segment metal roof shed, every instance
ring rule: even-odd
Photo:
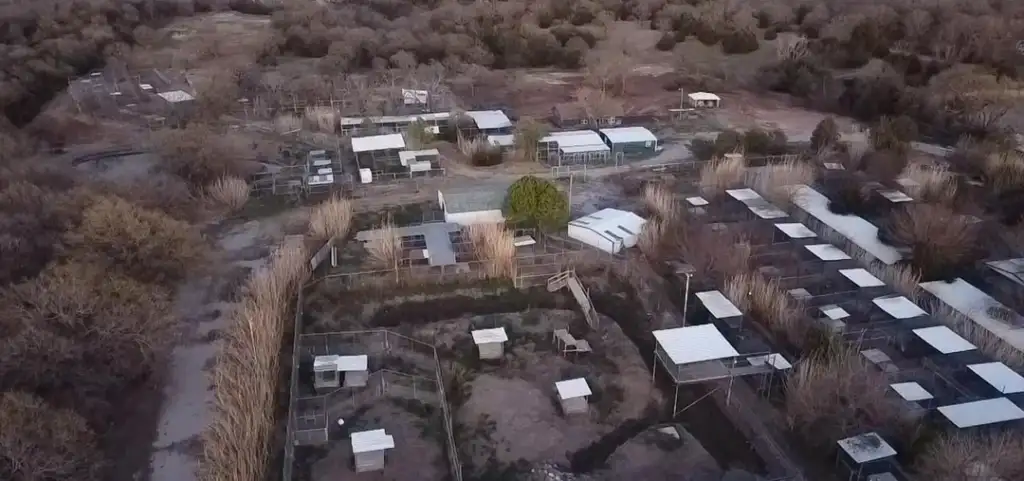
[[[363,137],[353,137],[350,142],[354,153],[358,153],[389,150],[398,150],[405,149],[406,145],[402,134],[388,134]]]
[[[730,371],[721,360],[737,358],[739,354],[713,323],[700,325],[653,331],[656,340],[655,357],[671,375],[676,383],[691,383],[728,377]]]
[[[571,414],[586,413],[588,410],[588,397],[593,394],[585,378],[577,378],[564,381],[556,382],[555,385],[559,400],[564,414],[568,415]]]
[[[621,210],[608,208],[569,222],[567,233],[570,238],[609,253],[615,254],[626,248],[634,247],[637,243],[643,226],[647,221],[634,213]]]
[[[366,385],[368,378],[368,356],[364,355],[347,356],[331,355],[314,357],[313,369],[315,374],[314,379],[314,386],[316,390],[337,388],[341,386],[340,373],[344,373],[344,387],[358,387]]]
[[[591,130],[580,130],[576,131],[554,132],[538,140],[537,161],[549,161],[557,157],[557,165],[568,164],[583,164],[600,162],[607,160],[610,155],[611,150],[598,133]]]
[[[373,430],[351,433],[350,439],[354,458],[355,472],[361,472],[378,471],[384,468],[387,450],[394,449],[395,445],[393,437],[387,434],[384,429]]]
[[[479,353],[479,358],[488,360],[499,359],[503,357],[503,344],[508,341],[508,336],[503,326],[498,328],[475,330],[471,332],[475,344],[477,345]]]
[[[621,157],[636,157],[653,156],[660,150],[657,137],[650,131],[643,127],[617,127],[602,129],[598,132],[611,149],[612,153],[617,159]]]
[[[878,307],[894,318],[902,320],[923,316],[929,314],[904,296],[886,296],[873,299],[872,302]]]
[[[912,332],[926,343],[942,354],[951,354],[968,351],[976,349],[974,345],[954,332],[946,326],[933,326],[933,327],[914,329]]]
[[[847,467],[855,479],[859,479],[865,474],[865,470],[874,471],[888,471],[888,468],[874,469],[870,465],[878,463],[888,463],[897,453],[894,448],[875,432],[871,432],[843,439],[837,442],[843,455],[841,459]]]
[[[499,223],[505,220],[502,211],[509,186],[505,183],[500,185],[480,186],[474,189],[447,189],[438,191],[438,201],[444,213],[445,222],[466,226],[474,224]]]
[[[978,376],[1002,394],[1015,394],[1024,392],[1024,377],[1001,362],[991,362],[985,363],[968,365],[967,368],[974,372]]]
[[[691,107],[696,108],[716,108],[720,106],[720,102],[721,100],[719,96],[715,94],[706,92],[694,92],[687,95]]]
[[[481,133],[490,134],[507,134],[511,132],[512,126],[512,122],[502,110],[489,110],[487,111],[471,111],[465,112],[465,115],[470,118]]]
[[[707,291],[696,293],[695,295],[714,318],[721,320],[735,317],[742,316],[742,312],[718,290]]]
[[[990,399],[956,404],[938,407],[938,412],[956,427],[961,429],[994,424],[1024,419],[1024,411],[1006,397]]]

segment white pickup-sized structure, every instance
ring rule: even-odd
[[[342,387],[341,373],[344,373],[344,387],[359,387],[367,385],[368,375],[368,356],[364,355],[347,356],[331,355],[315,356],[313,365],[314,375],[314,387],[318,390]]]
[[[474,342],[478,346],[479,358],[486,360],[501,359],[504,354],[503,349],[504,343],[508,341],[508,336],[503,326],[496,328],[475,330],[471,332]]]
[[[360,472],[378,471],[384,468],[387,451],[396,447],[392,436],[387,434],[384,429],[377,429],[368,431],[354,432],[350,435],[355,471]]]
[[[647,221],[634,213],[615,209],[608,208],[569,222],[568,229],[568,236],[573,239],[606,252],[614,254],[636,245],[643,226]]]
[[[706,92],[692,92],[687,95],[691,107],[696,108],[716,108],[720,106],[720,102],[721,100],[719,96],[715,94]]]
[[[560,404],[564,414],[572,414],[585,413],[589,410],[588,401],[588,397],[593,394],[585,378],[577,378],[569,380],[556,382],[555,385]]]

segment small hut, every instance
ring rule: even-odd
[[[393,437],[387,434],[383,428],[369,431],[353,432],[350,437],[356,472],[380,471],[384,468],[387,450],[393,449],[395,445]]]
[[[586,413],[588,410],[588,397],[593,394],[587,382],[583,377],[569,380],[557,382],[555,386],[558,393],[559,400],[564,414]]]
[[[841,440],[837,443],[841,451],[839,459],[849,469],[851,479],[862,480],[865,475],[882,473],[890,471],[892,462],[897,453],[894,448],[890,445],[878,434],[874,432],[870,432]]]
[[[339,388],[342,384],[342,372],[344,379],[344,387],[359,387],[367,385],[368,375],[368,357],[364,355],[347,356],[331,355],[315,356],[313,368],[315,373],[314,382],[315,390]]]
[[[489,360],[500,359],[504,356],[503,347],[504,343],[508,341],[508,336],[503,326],[498,328],[475,330],[471,333],[479,352],[479,358],[483,360]]]

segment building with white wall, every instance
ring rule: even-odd
[[[476,224],[497,223],[504,222],[505,218],[502,211],[509,186],[502,184],[500,185],[484,186],[474,189],[447,189],[438,191],[438,202],[443,211],[445,222],[458,224],[464,226]]]
[[[631,212],[608,208],[569,222],[568,229],[568,236],[573,239],[606,252],[617,253],[626,248],[635,246],[646,220]]]

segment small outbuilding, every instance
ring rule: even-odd
[[[399,152],[399,158],[401,165],[408,168],[410,172],[423,172],[433,170],[435,166],[440,167],[440,152],[436,149],[426,149],[424,150],[412,150]]]
[[[508,340],[508,336],[503,326],[498,328],[475,330],[471,332],[474,342],[477,346],[479,353],[479,358],[483,360],[489,360],[500,359],[504,356],[503,347]]]
[[[568,236],[573,239],[606,252],[614,254],[636,245],[643,226],[647,221],[634,213],[615,209],[608,208],[572,221],[568,225]]]
[[[364,355],[346,356],[332,355],[316,356],[313,363],[314,377],[314,388],[317,390],[338,388],[342,386],[342,377],[345,387],[357,387],[366,386],[368,379],[368,356]]]
[[[601,163],[609,159],[611,150],[598,133],[591,130],[576,130],[578,131],[554,132],[538,140],[537,160],[552,165],[569,165]]]
[[[505,220],[502,210],[509,186],[501,183],[501,185],[481,186],[474,189],[448,189],[438,191],[438,202],[443,211],[445,222],[466,226],[476,224],[499,223]]]
[[[612,154],[616,159],[654,156],[660,149],[657,138],[648,128],[635,127],[621,127],[600,129],[599,133],[611,150]]]
[[[351,147],[360,168],[369,168],[374,171],[386,171],[392,164],[399,164],[399,153],[407,148],[403,134],[392,134],[358,137],[352,137],[351,142]]]
[[[843,439],[837,442],[840,449],[840,461],[847,466],[851,474],[851,479],[861,480],[865,475],[881,472],[888,472],[891,468],[890,463],[897,454],[894,448],[875,432],[871,432]]]
[[[563,413],[567,415],[572,414],[585,413],[589,410],[588,401],[588,397],[593,394],[585,378],[577,378],[569,380],[557,382],[555,385]]]
[[[355,472],[379,471],[384,469],[386,458],[386,452],[395,448],[393,436],[387,434],[384,429],[356,432],[351,433],[350,437],[354,461]]]
[[[692,108],[716,108],[720,107],[720,102],[721,100],[719,96],[715,94],[706,92],[695,92],[687,94],[687,97]]]
[[[486,135],[492,135],[511,134],[513,129],[513,125],[511,121],[503,111],[499,110],[490,110],[486,111],[466,111],[464,115],[471,119],[476,130],[479,134]]]

